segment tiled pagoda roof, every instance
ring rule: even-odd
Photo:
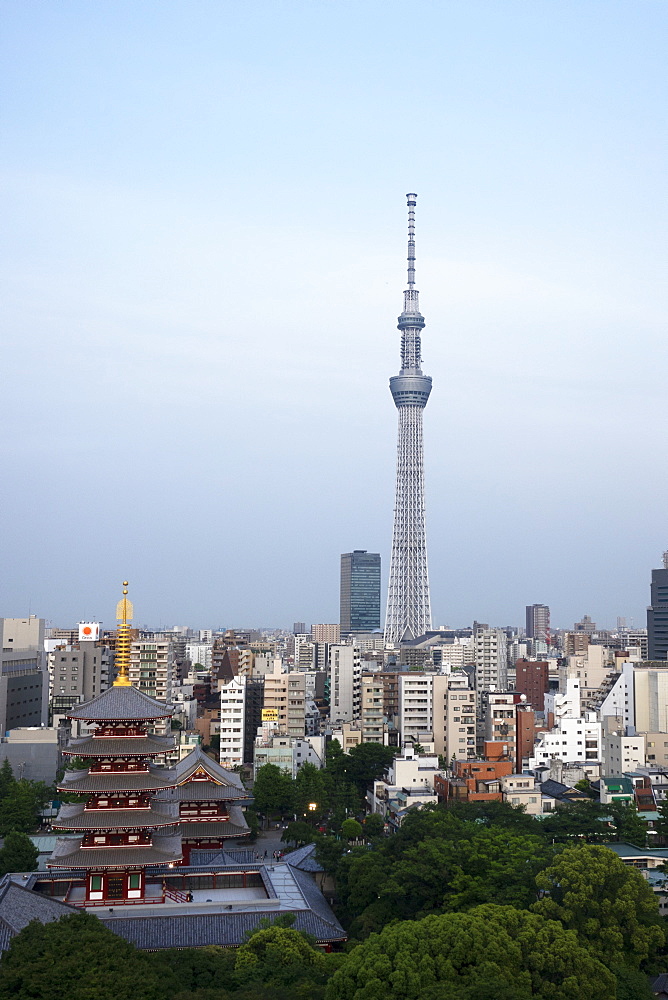
[[[55,867],[71,869],[123,869],[143,867],[150,865],[164,865],[182,859],[181,838],[178,834],[164,835],[154,834],[151,845],[137,846],[121,846],[90,848],[81,848],[81,838],[58,838],[54,851],[47,863],[48,867]]]
[[[64,803],[61,808],[57,818],[53,822],[54,829],[65,830],[120,830],[151,828],[174,825],[179,820],[177,807],[164,804],[162,809],[153,808],[153,805],[145,808],[101,809],[86,810],[83,803]]]
[[[89,794],[96,793],[163,791],[172,787],[176,782],[176,774],[175,769],[159,768],[152,768],[147,771],[132,771],[114,772],[66,771],[62,782],[57,786],[60,791]],[[68,774],[74,775],[70,780]]]
[[[144,735],[139,736],[98,737],[91,736],[70,740],[64,754],[86,757],[122,757],[145,756],[165,753],[175,748],[175,740],[169,736]]]
[[[86,703],[75,706],[66,714],[69,718],[87,721],[136,721],[169,718],[173,713],[168,706],[151,698],[133,686],[114,686]]]

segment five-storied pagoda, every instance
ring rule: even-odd
[[[385,643],[395,645],[424,634],[431,628],[431,617],[426,543],[423,452],[423,412],[431,392],[432,380],[421,371],[421,334],[425,321],[419,310],[419,294],[415,286],[415,218],[416,194],[410,192],[407,196],[408,208],[408,287],[404,292],[404,308],[398,319],[398,328],[401,332],[401,369],[399,375],[390,378],[390,388],[398,413],[398,444],[393,537],[385,630]]]
[[[117,607],[118,626],[116,652],[117,675],[113,687],[88,702],[72,709],[67,717],[94,727],[89,735],[70,741],[66,753],[87,763],[87,770],[67,771],[58,790],[82,795],[82,801],[63,804],[53,828],[77,835],[58,839],[48,867],[66,870],[73,874],[73,887],[67,900],[74,903],[97,904],[145,901],[147,893],[146,867],[180,863],[182,854],[177,801],[156,801],[156,795],[177,786],[176,771],[155,764],[163,755],[174,749],[173,737],[149,734],[149,727],[171,717],[170,709],[129,685],[132,606],[124,583],[123,597]]]

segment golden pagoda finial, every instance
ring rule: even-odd
[[[128,581],[123,581],[123,598],[118,602],[116,611],[117,627],[117,636],[115,657],[117,669],[117,675],[113,686],[131,686],[129,675],[131,638],[130,633],[130,622],[133,617],[133,604],[127,597]]]

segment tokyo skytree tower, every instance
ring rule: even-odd
[[[390,388],[398,413],[397,470],[393,536],[385,632],[385,642],[397,644],[403,639],[409,639],[424,634],[431,626],[431,617],[426,543],[423,457],[423,412],[431,392],[432,380],[421,372],[421,334],[425,321],[419,310],[419,294],[415,286],[415,218],[416,194],[410,192],[407,196],[408,210],[408,287],[404,292],[404,309],[398,319],[398,328],[401,332],[401,369],[399,375],[390,378]]]

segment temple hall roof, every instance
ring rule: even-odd
[[[192,914],[138,917],[114,917],[106,913],[100,913],[99,917],[109,929],[141,949],[154,951],[171,948],[187,948],[214,945],[226,947],[236,947],[246,942],[248,933],[259,929],[262,919],[274,920],[278,914],[274,908],[266,911]],[[320,944],[346,940],[346,933],[330,911],[330,920],[308,909],[296,911],[293,929],[312,935]]]
[[[177,787],[171,787],[165,793],[160,795],[160,800],[189,801],[243,801],[247,803],[252,802],[252,795],[244,790],[240,790],[233,786],[219,785],[209,781],[193,781]]]
[[[89,736],[69,741],[67,748],[63,750],[64,754],[86,757],[121,757],[144,756],[165,753],[175,748],[175,740],[169,736],[158,736],[150,734],[145,736],[101,737]]]
[[[38,920],[42,925],[77,912],[76,908],[34,892],[18,884],[9,876],[5,876],[0,884],[0,952],[5,951],[13,938],[33,920]]]
[[[236,772],[227,769],[203,752],[199,744],[177,764],[176,768],[179,785],[188,781],[197,770],[205,771],[215,782],[236,789],[246,797],[247,794],[240,777]]]
[[[320,873],[324,871],[323,867],[319,863],[314,857],[316,846],[315,844],[308,844],[283,856],[283,861],[292,867],[303,871],[315,873]]]
[[[179,825],[179,831],[181,836],[184,840],[196,838],[208,837],[221,839],[231,837],[248,835],[249,831],[247,825],[237,825],[229,821],[213,821],[209,820],[208,822],[202,821],[182,821]]]
[[[133,686],[113,686],[88,702],[73,707],[67,714],[69,718],[87,721],[135,721],[168,718],[173,714],[171,709],[163,703],[156,701]]]

